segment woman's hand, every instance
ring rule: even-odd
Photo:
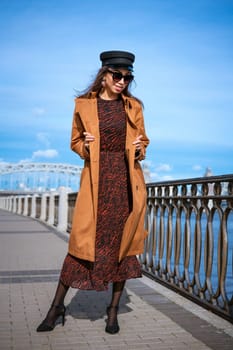
[[[137,146],[136,147],[136,151],[140,151],[141,149],[141,141],[142,143],[141,138],[144,136],[140,135],[139,135],[133,143],[133,145]]]
[[[91,134],[88,132],[83,132],[84,137],[85,135],[84,143],[85,147],[89,148],[89,143],[94,141],[95,139],[95,137]]]

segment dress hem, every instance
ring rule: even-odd
[[[82,290],[86,290],[91,291],[91,290],[99,292],[100,291],[106,291],[109,289],[109,285],[110,283],[121,282],[126,281],[130,279],[142,278],[142,274],[139,275],[123,279],[114,279],[107,282],[102,282],[102,288],[99,286],[98,288],[92,285],[91,282],[91,280],[89,284],[88,285],[86,280],[82,282],[80,281],[81,282],[72,281],[72,283],[68,285],[61,279],[60,280],[62,283],[63,284],[74,289]]]

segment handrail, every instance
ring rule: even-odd
[[[227,319],[233,323],[233,174],[229,175],[151,183],[147,184],[147,211],[145,221],[145,225],[149,233],[146,241],[144,253],[139,257],[144,273],[148,276],[187,297]]]

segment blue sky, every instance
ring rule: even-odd
[[[70,134],[75,91],[85,89],[100,67],[99,55],[101,51],[116,49],[135,52],[136,58],[134,67],[136,84],[133,84],[132,93],[143,100],[145,107],[144,111],[146,130],[151,142],[148,148],[146,161],[149,167],[152,181],[187,178],[203,176],[206,167],[210,167],[214,175],[233,174],[233,1],[221,0],[134,0],[122,1],[24,0],[0,0],[0,116],[1,120],[0,137],[0,163],[11,162],[15,163],[28,161],[66,163],[82,165],[82,161],[70,149]]]

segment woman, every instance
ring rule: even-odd
[[[65,312],[64,299],[69,287],[81,289],[102,291],[107,289],[109,282],[113,283],[112,290],[112,298],[107,310],[106,332],[113,334],[119,332],[117,316],[119,302],[127,279],[141,277],[141,269],[136,255],[142,253],[146,234],[144,227],[144,218],[146,206],[146,190],[142,171],[138,161],[145,159],[145,151],[149,141],[145,133],[142,109],[142,103],[129,92],[129,87],[134,78],[133,73],[134,54],[123,51],[108,51],[100,54],[102,65],[93,83],[86,92],[76,99],[72,128],[71,147],[85,161],[80,182],[80,188],[76,202],[70,236],[68,253],[64,261],[58,285],[53,302],[44,321],[37,328],[38,332],[49,331],[53,330],[58,317],[62,316],[64,326]]]

